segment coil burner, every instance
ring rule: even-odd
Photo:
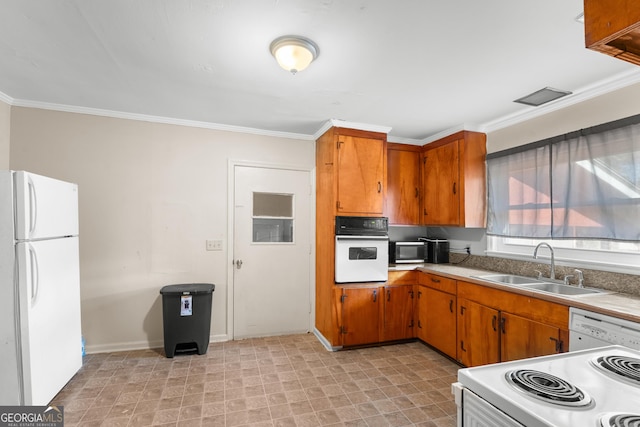
[[[614,355],[608,355],[604,356],[600,356],[590,361],[593,365],[601,371],[614,378],[621,379],[628,383],[638,386],[640,386],[640,359],[628,356]]]
[[[552,404],[569,407],[583,407],[592,404],[592,398],[582,390],[563,379],[547,373],[535,370],[523,369],[509,371],[504,375],[508,383],[518,390],[528,395]]]
[[[598,425],[601,427],[640,427],[640,414],[620,413],[610,413],[602,416]]]

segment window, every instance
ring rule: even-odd
[[[560,248],[566,259],[615,265],[638,265],[640,260],[640,115],[630,118],[557,137],[487,156],[489,197],[488,204],[488,248],[490,252],[518,254],[526,252],[530,257],[533,246],[544,240],[553,240],[554,247]]]
[[[252,234],[254,243],[293,243],[294,222],[293,213],[293,206],[294,198],[292,194],[257,193],[253,193],[253,230]]]

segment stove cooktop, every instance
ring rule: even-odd
[[[553,355],[458,370],[458,382],[500,410],[528,427],[570,427],[579,426],[624,427],[640,427],[640,352],[619,345]]]

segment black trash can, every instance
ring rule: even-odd
[[[212,294],[216,285],[204,283],[193,283],[191,284],[178,284],[165,286],[161,289],[163,313],[164,345],[166,357],[173,358],[176,353],[196,353],[202,355],[206,353],[209,344],[212,303]]]

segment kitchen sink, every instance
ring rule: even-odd
[[[580,288],[576,286],[567,285],[560,283],[550,282],[523,276],[508,274],[488,274],[484,275],[472,276],[471,277],[501,284],[515,286],[528,289],[563,295],[583,295],[609,293],[608,291],[591,288]]]
[[[544,283],[524,284],[523,287],[556,294],[569,295],[581,295],[603,293],[607,292],[598,289],[588,288],[581,288],[574,286],[557,283],[543,282]]]
[[[510,285],[542,284],[546,283],[545,282],[528,277],[516,275],[508,274],[488,274],[486,275],[472,276],[472,277],[484,280]]]

